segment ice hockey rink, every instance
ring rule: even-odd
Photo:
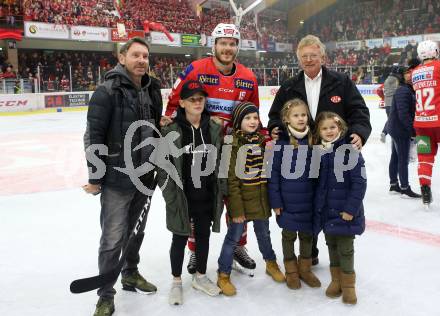
[[[385,145],[378,140],[386,117],[385,111],[378,108],[377,102],[368,102],[373,128],[371,137],[362,152],[366,160],[368,187],[364,203],[367,226],[366,232],[355,240],[355,266],[357,277],[358,305],[346,306],[338,299],[330,300],[324,293],[330,279],[327,250],[322,234],[319,241],[320,264],[313,268],[322,283],[322,288],[313,289],[304,284],[300,290],[289,290],[285,284],[276,284],[265,274],[263,261],[252,229],[249,225],[248,251],[258,264],[254,278],[233,272],[232,279],[239,293],[234,297],[209,297],[191,288],[190,276],[186,271],[187,256],[183,265],[184,306],[169,306],[167,301],[171,280],[169,257],[171,234],[165,227],[165,206],[159,189],[154,194],[141,253],[140,273],[159,287],[155,295],[145,295],[122,291],[119,281],[116,285],[115,316],[192,315],[384,315],[440,315],[440,160],[434,168],[433,187],[434,204],[428,212],[424,209],[420,200],[411,200],[388,194],[388,165],[390,153],[390,138]],[[92,315],[97,299],[96,292],[74,295],[69,292],[69,285],[72,280],[97,274],[97,254],[100,233],[99,222],[99,197],[87,195],[80,188],[87,181],[82,139],[86,121],[86,111],[0,117],[0,255],[0,316],[43,316],[60,315],[67,316]],[[216,263],[225,232],[224,224],[221,233],[212,235],[207,274],[216,281]],[[278,263],[282,265],[281,232],[273,216],[270,220],[272,242],[278,257]],[[410,183],[415,191],[419,192],[416,164],[410,164]],[[265,101],[261,108],[262,120],[266,122],[270,102]]]

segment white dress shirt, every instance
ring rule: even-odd
[[[322,77],[322,67],[321,69],[317,76],[313,79],[309,78],[304,72],[305,82],[305,88],[307,96],[307,100],[310,112],[313,119],[317,118],[316,117],[317,110],[319,101],[320,92]]]

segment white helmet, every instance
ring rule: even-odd
[[[427,40],[419,43],[417,49],[418,56],[421,61],[428,59],[434,58],[438,58],[439,56],[439,50],[438,46],[435,41]]]
[[[212,33],[214,44],[216,39],[221,38],[234,38],[238,40],[239,43],[240,39],[240,33],[236,25],[232,24],[219,23],[215,28]]]

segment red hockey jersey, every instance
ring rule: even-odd
[[[412,82],[416,95],[416,111],[414,123],[414,127],[423,128],[440,127],[440,62],[438,59],[415,68],[412,73]]]
[[[255,76],[252,71],[243,65],[236,62],[235,64],[236,68],[234,73],[226,76],[220,73],[216,68],[212,57],[208,57],[193,62],[181,73],[175,83],[170,95],[166,110],[165,115],[173,117],[176,109],[179,105],[179,95],[184,82],[188,80],[198,80],[204,87],[208,94],[206,108],[213,116],[217,116],[225,120],[226,125],[231,119],[231,115],[233,107],[243,101],[249,101],[259,107],[258,84]]]

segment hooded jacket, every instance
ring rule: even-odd
[[[185,179],[184,174],[190,172],[188,169],[194,155],[198,155],[203,153],[188,152],[176,157],[172,156],[168,158],[169,162],[174,166],[178,177],[181,181],[183,185],[183,189],[179,187],[175,180],[162,168],[158,167],[157,181],[166,203],[166,224],[168,229],[175,234],[187,236],[191,235],[190,212],[197,211],[204,211],[208,209],[212,212],[212,232],[220,232],[220,221],[224,206],[223,201],[223,197],[226,191],[226,181],[218,178],[220,155],[222,140],[222,126],[209,119],[209,114],[205,111],[202,115],[201,131],[194,130],[194,138],[192,138],[192,132],[183,118],[178,119],[173,123],[161,129],[163,137],[167,137],[171,133],[176,132],[178,136],[172,144],[165,142],[162,144],[167,147],[166,152],[172,153],[174,148],[179,152],[184,146],[185,141],[190,146],[201,141],[202,135],[205,143],[208,144],[208,138],[217,151],[217,155],[215,163],[215,170],[213,175],[201,178],[202,187],[211,188],[204,192],[205,188],[199,189],[195,189],[191,179]],[[201,201],[205,201],[205,197],[198,198],[193,196],[193,194],[204,194],[208,191],[211,191],[205,203],[207,209],[190,210],[190,207],[196,205],[200,206]],[[208,130],[209,136],[202,133],[206,124]],[[197,131],[201,137],[196,139]],[[190,194],[190,199],[186,198]],[[196,161],[198,157],[194,156]]]
[[[162,99],[160,89],[160,81],[145,74],[142,78],[140,89],[133,83],[124,66],[118,64],[115,68],[105,74],[105,83],[100,85],[93,94],[90,101],[87,116],[87,125],[84,137],[85,152],[90,154],[89,145],[105,144],[108,149],[108,155],[104,155],[96,150],[92,151],[106,166],[106,173],[98,177],[90,174],[96,171],[96,167],[88,161],[89,173],[89,183],[106,185],[120,189],[127,190],[136,188],[128,175],[114,168],[126,168],[126,160],[131,158],[124,153],[124,143],[129,127],[138,120],[145,120],[155,126],[159,126],[162,109]],[[158,136],[154,129],[143,126],[136,129],[129,148],[134,168],[138,167],[150,158],[151,146],[146,146],[141,149],[134,150],[135,147],[148,138]],[[153,169],[140,178],[144,184],[150,185],[153,178]]]
[[[209,148],[208,150],[207,144],[211,144],[211,137],[209,129],[210,117],[209,113],[205,110],[202,114],[200,125],[198,128],[194,127],[186,118],[184,109],[179,106],[175,120],[182,132],[182,145],[185,150],[183,157],[183,178],[186,198],[188,199],[190,213],[203,212],[212,210],[211,202],[213,190],[213,174],[200,177],[200,185],[194,185],[192,177],[192,167],[201,163],[200,170],[205,170],[206,168]]]

